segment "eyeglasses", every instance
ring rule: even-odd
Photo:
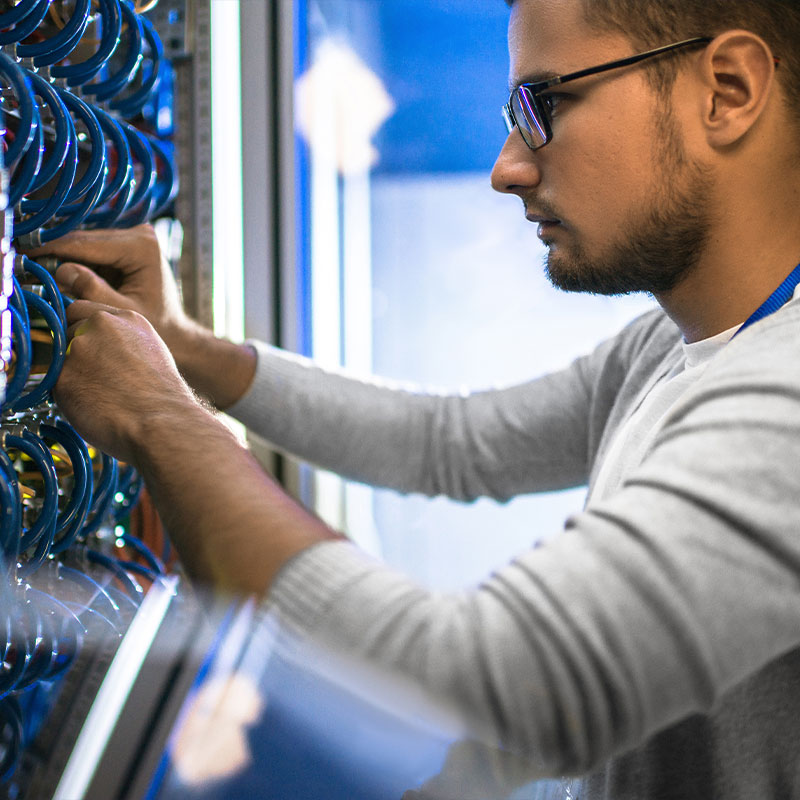
[[[516,126],[530,150],[536,150],[549,143],[552,138],[551,116],[552,112],[551,99],[541,94],[553,87],[585,77],[620,68],[681,48],[693,45],[707,44],[712,41],[712,37],[696,37],[625,58],[539,82],[521,84],[512,91],[508,103],[502,107],[502,114],[509,134]]]

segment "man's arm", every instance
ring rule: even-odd
[[[54,393],[58,404],[86,441],[135,466],[143,475],[169,533],[191,577],[215,589],[263,595],[281,567],[298,552],[317,543],[336,538],[336,534],[283,493],[223,423],[197,399],[181,377],[168,350],[145,319],[135,313],[78,300],[67,309],[71,340],[65,365]]]
[[[731,690],[748,680],[752,697],[784,698],[788,709],[797,706],[795,686],[759,672],[791,653],[796,670],[800,631],[800,555],[797,463],[800,459],[800,369],[793,358],[800,321],[800,307],[794,307],[791,326],[776,318],[762,324],[762,334],[738,337],[672,411],[651,452],[618,493],[571,518],[564,533],[523,554],[471,592],[440,596],[365,558],[342,542],[302,552],[277,578],[270,591],[271,604],[296,631],[405,676],[470,717],[487,739],[535,759],[540,776],[583,773],[696,713],[739,719],[741,694]]]
[[[181,307],[173,277],[160,252],[157,237],[149,225],[121,231],[77,231],[30,254],[54,255],[64,261],[56,276],[63,290],[74,296],[116,308],[134,310],[147,318],[168,346],[184,379],[203,397],[233,414],[279,449],[355,480],[407,492],[449,496],[466,502],[485,495],[502,501],[520,493],[566,488],[587,482],[590,460],[589,427],[606,414],[610,397],[597,404],[592,385],[594,365],[611,361],[604,352],[561,373],[506,390],[444,395],[436,392],[410,391],[378,381],[325,372],[309,362],[259,344],[252,347],[219,339],[187,317]],[[619,363],[619,381],[625,376],[624,364]]]

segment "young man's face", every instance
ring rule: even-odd
[[[637,64],[556,87],[552,122],[553,140],[538,151],[530,151],[517,130],[512,130],[495,164],[491,182],[498,191],[516,194],[523,200],[528,218],[539,226],[539,236],[548,247],[548,275],[555,285],[568,290],[612,294],[635,291],[662,292],[674,288],[697,264],[707,241],[710,224],[707,200],[713,180],[705,169],[686,155],[681,127],[668,104],[648,83],[644,67]],[[537,81],[633,55],[632,45],[620,34],[591,30],[583,18],[581,0],[515,0],[509,27],[510,84]],[[697,58],[699,51],[691,50],[679,58]]]

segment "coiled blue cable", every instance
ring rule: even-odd
[[[161,162],[163,171],[158,174],[156,185],[152,200],[152,205],[148,217],[152,219],[160,215],[165,209],[176,197],[179,187],[177,174],[171,150],[162,142],[155,137],[149,136],[148,138],[154,153]]]
[[[71,582],[82,589],[87,595],[84,601],[84,607],[102,614],[110,624],[116,628],[123,622],[120,613],[120,606],[107,590],[86,573],[63,564],[58,564],[58,573],[60,578]]]
[[[81,200],[77,205],[71,206],[68,216],[59,216],[55,224],[38,232],[38,238],[41,243],[49,242],[62,237],[82,224],[88,217],[97,204],[98,199],[103,187],[102,175]]]
[[[105,161],[105,143],[104,136],[99,123],[92,110],[85,102],[69,91],[59,89],[58,91],[68,111],[83,123],[87,131],[91,148],[91,155],[80,178],[71,188],[66,199],[66,204],[75,203],[87,192],[91,190],[98,180],[102,180],[106,166]],[[65,208],[63,212],[68,213],[73,209]]]
[[[119,0],[99,0],[102,19],[102,31],[97,51],[85,61],[64,66],[52,66],[51,73],[54,78],[66,78],[69,86],[79,86],[91,80],[103,67],[118,46],[122,23]]]
[[[56,216],[63,218],[49,230],[40,230],[38,234],[39,241],[32,244],[44,243],[62,236],[77,227],[91,212],[102,190],[106,167],[105,158],[105,141],[100,125],[88,105],[79,98],[63,89],[56,89],[57,94],[68,111],[83,122],[88,132],[91,145],[91,156],[79,180],[75,181],[76,170],[72,169],[73,154],[77,170],[77,138],[73,130],[73,138],[69,143],[68,153],[64,161],[65,168],[62,172],[57,185],[51,196],[43,200],[24,197],[20,204],[20,212],[33,215],[16,223],[15,229],[18,239],[39,229]]]
[[[128,0],[121,0],[120,9],[124,23],[127,27],[127,49],[120,65],[112,74],[96,83],[83,86],[81,91],[88,96],[96,96],[97,101],[105,101],[115,97],[133,78],[143,61],[143,27],[140,15],[136,13]]]
[[[33,93],[43,100],[48,109],[53,120],[54,136],[48,138],[46,150],[47,154],[28,190],[32,192],[41,189],[51,181],[62,166],[69,150],[70,137],[74,137],[75,133],[73,124],[66,107],[53,86],[36,73],[30,73],[29,76],[32,86]]]
[[[48,646],[42,649],[42,664],[28,675],[29,685],[38,680],[51,680],[70,666],[80,646],[85,629],[72,611],[64,604],[49,594],[27,586],[26,593],[26,600],[39,616],[49,636]]]
[[[142,596],[141,588],[133,581],[124,568],[117,560],[95,550],[87,549],[87,556],[90,562],[97,564],[105,568],[116,578],[117,578],[130,598],[136,602],[140,601]]]
[[[38,431],[42,438],[51,440],[61,445],[69,457],[73,472],[73,487],[68,502],[58,515],[55,539],[50,549],[51,554],[59,554],[70,547],[85,523],[91,503],[93,477],[90,458],[87,446],[77,434],[74,429],[62,420],[58,420],[55,425],[41,424]]]
[[[145,135],[129,124],[124,123],[123,127],[130,143],[132,155],[139,161],[141,173],[136,183],[136,187],[125,211],[118,220],[119,227],[131,227],[141,224],[150,208],[150,201],[157,178],[154,155],[150,143]]]
[[[21,755],[23,744],[23,729],[22,714],[17,698],[10,696],[0,699],[0,730],[6,729],[7,733],[3,736],[7,743],[0,761],[0,782],[8,781],[12,777]]]
[[[117,559],[117,563],[126,571],[146,578],[147,580],[154,582],[159,578],[159,574],[151,569],[133,561]]]
[[[11,596],[11,604],[6,613],[6,636],[5,643],[0,635],[0,700],[12,693],[24,678],[25,670],[29,662],[33,646],[28,630],[23,608],[17,600],[16,596]],[[5,656],[3,656],[3,645],[5,645]]]
[[[71,667],[81,648],[86,631],[75,614],[67,607],[54,598],[50,598],[62,609],[56,621],[57,626],[55,643],[56,647],[53,653],[50,666],[43,677],[43,680],[52,681]]]
[[[24,671],[14,687],[14,691],[20,691],[29,687],[44,677],[50,665],[56,645],[55,640],[55,634],[49,617],[41,613],[38,603],[38,597],[39,593],[26,586],[26,599],[22,607],[22,613],[27,619],[26,631],[28,639],[28,657]],[[30,601],[37,600],[36,606]]]
[[[18,105],[19,122],[16,129],[14,141],[9,145],[4,157],[5,166],[12,169],[17,161],[30,145],[34,135],[34,106],[27,72],[21,68],[5,53],[0,52],[0,76],[13,89]],[[2,44],[2,32],[0,32],[0,44]]]
[[[45,202],[30,200],[24,197],[20,203],[20,213],[31,215],[15,219],[14,230],[15,238],[27,244],[25,237],[38,233],[31,237],[30,245],[37,246],[42,243],[39,229],[53,218],[65,201],[75,177],[78,158],[77,139],[73,136],[70,141],[68,151],[60,172],[57,184],[49,198]]]
[[[27,330],[30,326],[30,321],[26,303],[22,294],[22,288],[16,277],[12,275],[12,282],[13,288],[12,293],[9,299],[9,304],[15,308],[19,313]]]
[[[23,210],[34,213],[33,219],[24,220],[17,224],[18,238],[36,229],[35,239],[24,240],[25,244],[37,245],[51,241],[64,235],[82,223],[96,206],[104,185],[106,170],[106,151],[104,135],[97,118],[86,103],[65,90],[57,90],[68,110],[83,121],[88,131],[91,144],[91,157],[81,177],[69,189],[65,198],[53,212],[57,200],[53,197],[43,201],[24,198],[22,205]],[[46,229],[41,227],[53,218],[56,222]],[[46,210],[52,213],[45,218]]]
[[[19,607],[12,599],[12,604],[4,607],[3,612],[5,616],[5,642],[0,634],[0,698],[7,692],[12,691],[17,682],[23,674],[28,655],[28,645],[27,638],[22,634],[19,622]]]
[[[21,396],[28,378],[31,366],[31,353],[32,347],[30,337],[29,325],[20,313],[16,306],[9,305],[12,316],[12,345],[16,358],[13,376],[6,386],[5,407],[12,407],[17,400]]]
[[[144,60],[150,62],[150,70],[146,77],[143,73],[142,83],[139,88],[128,96],[116,97],[111,101],[110,106],[113,110],[117,111],[124,117],[129,119],[139,114],[160,79],[160,67],[163,56],[163,47],[161,41],[152,24],[146,17],[140,17],[142,23],[144,39],[149,47],[149,56]],[[144,71],[144,65],[140,68]]]
[[[166,571],[164,565],[142,541],[126,532],[121,538],[124,544],[136,551],[139,556],[144,559],[151,571],[157,575],[164,575]]]
[[[15,208],[27,192],[31,191],[32,186],[41,167],[44,151],[43,136],[38,109],[34,109],[34,135],[32,141],[19,162],[11,177],[9,189],[8,202],[9,208]]]
[[[50,66],[67,57],[76,47],[83,35],[90,19],[91,0],[76,0],[75,7],[72,15],[66,24],[53,36],[38,42],[27,44],[17,44],[17,55],[21,58],[33,58],[35,67]]]
[[[0,549],[4,554],[12,548],[13,537],[17,534],[14,523],[15,515],[15,509],[19,502],[19,494],[14,492],[6,477],[4,472],[0,472]],[[0,573],[0,580],[5,580],[5,576]]]
[[[133,167],[129,145],[125,134],[119,122],[106,112],[96,107],[92,108],[109,144],[106,154],[106,163],[110,163],[109,149],[113,148],[116,165],[112,177],[108,179],[98,200],[98,209],[118,194],[133,180]],[[91,221],[91,216],[86,221]]]
[[[21,499],[16,471],[4,449],[0,447],[0,488],[2,492],[2,520],[0,526],[0,559],[9,565],[15,564],[18,556],[17,552],[22,531]],[[4,570],[0,570],[0,580],[4,579],[3,574]]]
[[[106,228],[114,225],[129,203],[135,187],[133,162],[127,136],[120,123],[103,110],[93,107],[98,120],[107,137],[108,143],[106,154],[107,163],[112,160],[108,152],[113,149],[116,165],[113,175],[106,183],[94,209],[86,218],[85,222],[87,226]]]
[[[51,359],[45,374],[39,383],[28,392],[19,397],[11,406],[12,410],[19,411],[34,407],[45,400],[57,381],[64,363],[67,345],[66,332],[62,324],[57,311],[45,300],[32,292],[23,289],[23,294],[28,305],[42,317],[52,333],[53,338]]]
[[[44,488],[43,504],[35,522],[27,529],[23,530],[20,543],[20,553],[43,541],[47,543],[48,550],[54,536],[58,510],[58,482],[55,467],[49,450],[42,440],[29,430],[24,430],[20,435],[6,434],[5,441],[6,447],[16,449],[29,457],[41,474]]]
[[[38,283],[42,286],[44,292],[44,296],[56,312],[65,331],[68,327],[66,317],[63,295],[58,287],[52,274],[40,264],[34,261],[26,255],[18,256],[19,261],[19,266],[22,271],[34,277]]]
[[[25,14],[23,19],[12,28],[6,30],[4,25],[0,33],[0,45],[8,45],[21,42],[33,33],[39,26],[47,14],[51,0],[39,0],[29,12]]]
[[[84,538],[96,532],[103,523],[106,515],[113,500],[116,490],[118,470],[118,462],[106,453],[100,454],[102,468],[101,475],[95,490],[89,519],[83,528],[80,535]]]
[[[34,11],[40,0],[21,0],[18,4],[7,11],[0,13],[0,29],[4,30],[17,24]]]

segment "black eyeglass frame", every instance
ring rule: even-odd
[[[681,48],[693,45],[708,44],[713,41],[713,37],[695,37],[624,58],[534,83],[524,83],[516,87],[511,93],[508,101],[501,110],[509,134],[516,126],[528,147],[532,150],[537,150],[549,143],[552,138],[552,130],[551,113],[540,94],[554,87],[589,76],[635,64],[644,60]],[[525,112],[525,106],[522,99],[517,100],[527,126],[519,126],[513,107],[515,98],[523,98],[530,111],[530,119]],[[542,140],[538,145],[532,136],[534,126]],[[780,62],[775,57],[776,65]]]

